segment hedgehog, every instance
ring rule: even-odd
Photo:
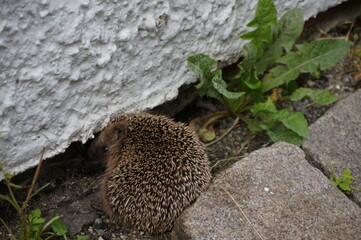
[[[193,202],[208,187],[211,177],[208,159],[202,144],[194,133],[185,125],[174,121],[164,116],[153,115],[144,113],[126,114],[119,117],[104,129],[91,143],[88,153],[92,159],[96,159],[106,166],[101,183],[101,198],[103,211],[108,215],[111,221],[123,229],[142,231],[150,235],[158,235],[170,230],[179,214]]]

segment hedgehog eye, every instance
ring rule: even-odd
[[[104,153],[108,151],[108,146],[103,146],[103,151]]]

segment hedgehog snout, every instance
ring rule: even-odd
[[[94,139],[91,144],[87,152],[87,155],[86,160],[83,166],[84,171],[101,170],[105,170],[105,166],[104,161],[106,157],[106,155],[108,151],[108,145],[104,144],[99,145],[99,144],[96,139]]]

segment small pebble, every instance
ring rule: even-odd
[[[102,229],[95,229],[95,230],[98,236],[99,235],[104,235],[105,231]]]
[[[315,86],[316,84],[314,81],[310,80],[308,80],[307,83],[308,86],[311,87]]]
[[[100,218],[98,218],[95,220],[95,224],[99,224],[103,222],[104,221]]]

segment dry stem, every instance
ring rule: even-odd
[[[239,119],[241,118],[237,117],[231,127],[224,132],[219,138],[209,143],[203,145],[206,147],[208,147],[216,143],[222,139],[232,131],[235,127],[239,121]]]
[[[241,208],[240,205],[228,191],[224,188],[222,187],[224,186],[220,186],[223,190],[230,198],[235,204],[238,208],[247,221],[251,226],[254,230],[261,240],[265,240],[264,239],[256,229],[252,223],[249,219],[245,214]]]
[[[30,199],[33,190],[38,177],[43,160],[43,157],[45,150],[44,148],[41,153],[41,155],[40,160],[38,165],[34,176],[32,182],[31,186],[29,190],[25,201],[23,202],[22,209],[23,211],[26,208],[27,204]]]
[[[249,133],[247,137],[246,138],[246,139],[242,144],[240,148],[235,155],[236,156],[238,156],[249,143],[255,136],[254,134]]]

